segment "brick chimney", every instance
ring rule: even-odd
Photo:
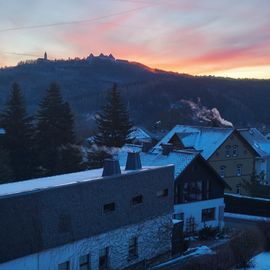
[[[142,168],[140,156],[140,153],[138,152],[128,152],[128,154],[126,164],[125,170],[138,170]]]
[[[173,144],[169,143],[165,143],[167,144],[163,144],[161,145],[162,149],[162,154],[165,155],[169,155],[170,152],[173,151]]]
[[[104,165],[103,172],[102,176],[105,176],[120,175],[121,173],[119,161],[118,159],[113,158],[111,159],[105,159],[104,161]]]

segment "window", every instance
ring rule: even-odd
[[[196,229],[197,226],[195,221],[195,217],[191,216],[190,217],[186,219],[185,224],[186,224],[185,227],[186,234],[191,235],[195,233]]]
[[[215,208],[210,208],[208,209],[203,209],[202,212],[202,222],[208,221],[215,220]]]
[[[183,200],[184,202],[193,201],[198,201],[202,200],[202,181],[195,181],[191,182],[185,182],[184,185],[183,196]]]
[[[231,157],[231,146],[230,145],[226,145],[225,148],[225,155],[227,158]]]
[[[101,270],[108,269],[108,257],[109,249],[107,246],[106,248],[100,249],[99,254],[99,269]]]
[[[141,204],[143,201],[143,196],[142,195],[138,195],[138,196],[133,197],[131,203],[132,201],[132,205],[134,205]]]
[[[233,148],[233,152],[232,150],[233,157],[237,157],[238,155],[238,145],[234,145]]]
[[[204,199],[209,199],[210,197],[211,191],[210,186],[210,182],[208,179],[206,182],[206,198]]]
[[[184,213],[176,213],[173,215],[173,219],[180,220],[184,221]]]
[[[237,176],[241,176],[242,174],[242,164],[237,164],[236,173]]]
[[[80,256],[79,260],[79,264],[80,266],[79,270],[89,270],[90,268],[90,260],[89,255],[82,255],[84,256]]]
[[[134,237],[130,239],[129,242],[129,259],[133,259],[137,257],[138,255],[138,242],[137,237]]]
[[[58,265],[58,270],[69,270],[70,268],[70,266],[69,261],[67,261]]]
[[[168,195],[168,189],[164,189],[162,190],[157,192],[157,197],[167,197]]]
[[[222,165],[221,167],[220,165],[220,175],[223,179],[225,176],[225,170],[226,166]]]
[[[106,213],[104,214],[112,212],[115,210],[115,203],[113,202],[111,203],[105,204],[103,207],[103,213]]]
[[[240,194],[240,185],[239,183],[236,187],[236,193],[239,194]]]

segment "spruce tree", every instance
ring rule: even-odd
[[[3,151],[6,151],[6,155],[9,157],[9,161],[10,169],[13,173],[13,179],[14,181],[27,179],[32,177],[34,174],[34,167],[35,167],[33,155],[33,136],[32,119],[27,115],[23,97],[21,93],[19,85],[15,82],[12,86],[10,96],[5,109],[1,116],[1,124],[5,131],[5,134],[3,135],[2,142]],[[10,172],[7,173],[10,175]]]
[[[36,142],[38,154],[39,167],[44,176],[52,175],[77,171],[81,169],[81,155],[77,148],[74,147],[76,138],[75,139],[74,126],[74,121],[72,112],[68,103],[64,102],[60,92],[60,86],[56,83],[52,83],[49,88],[45,97],[40,104],[37,115]],[[65,160],[66,164],[62,164]]]
[[[120,93],[118,89],[116,84],[114,84],[111,91],[109,91],[106,104],[103,108],[102,112],[98,113],[95,119],[96,120],[97,130],[92,143],[90,146],[89,159],[90,167],[102,167],[104,159],[110,157],[115,149],[112,148],[118,148],[122,147],[125,143],[129,142],[129,136],[132,131],[132,124],[129,118],[129,114],[121,98]]]
[[[102,112],[98,113],[96,117],[97,131],[94,137],[94,143],[99,146],[114,147],[121,147],[129,141],[129,136],[132,131],[132,124],[129,119],[129,115],[127,110],[121,99],[120,93],[118,89],[116,84],[114,84],[112,90],[108,93],[107,103],[104,107]]]

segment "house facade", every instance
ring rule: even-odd
[[[226,139],[215,151],[208,159],[209,163],[220,175],[227,183],[231,188],[233,193],[242,194],[247,194],[245,187],[245,181],[249,182],[252,178],[255,168],[255,163],[256,153],[252,149],[248,143],[239,134],[235,129]],[[226,192],[230,192],[228,189]]]
[[[204,158],[226,182],[232,189],[226,189],[226,192],[229,192],[241,194],[246,194],[245,185],[245,181],[250,181],[253,175],[255,168],[255,160],[257,154],[245,138],[236,130],[232,128],[201,127],[177,125],[154,147],[159,148],[164,144],[170,143],[174,149],[186,149],[184,150],[199,152]]]
[[[238,129],[238,132],[246,139],[257,154],[255,158],[255,174],[256,178],[261,184],[266,185],[270,185],[270,142],[258,129],[254,128],[248,128],[244,129]]]
[[[139,152],[140,154],[141,162],[147,166],[159,166],[171,164],[175,165],[174,180],[174,219],[182,221],[185,234],[192,234],[206,226],[216,227],[222,229],[224,225],[224,191],[226,184],[223,180],[199,153],[181,150],[167,149],[165,145],[162,149],[153,149],[148,152],[143,152],[142,147],[133,145],[126,145],[119,153],[119,161],[124,167],[128,152]]]
[[[2,218],[0,220],[0,270],[51,270],[122,269],[171,251],[171,239],[173,204],[173,166],[167,166],[116,172],[117,163],[105,171],[101,169],[38,179],[1,185],[0,192],[0,210]]]

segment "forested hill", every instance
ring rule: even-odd
[[[107,90],[111,87],[113,82],[117,82],[126,101],[134,123],[149,128],[158,122],[162,128],[169,128],[177,123],[197,123],[205,120],[205,115],[200,115],[200,110],[210,111],[208,109],[217,108],[223,117],[237,126],[251,125],[260,127],[264,124],[269,127],[270,123],[270,80],[239,80],[210,77],[195,77],[187,75],[160,71],[151,69],[141,64],[120,60],[116,60],[111,56],[102,56],[96,57],[92,56],[85,59],[48,61],[43,60],[21,63],[15,67],[0,69],[0,102],[2,107],[5,102],[12,82],[16,81],[20,85],[26,100],[29,112],[34,113],[49,84],[53,81],[59,82],[64,97],[71,105],[76,117],[77,125],[81,131],[91,129],[95,112],[103,105]]]

